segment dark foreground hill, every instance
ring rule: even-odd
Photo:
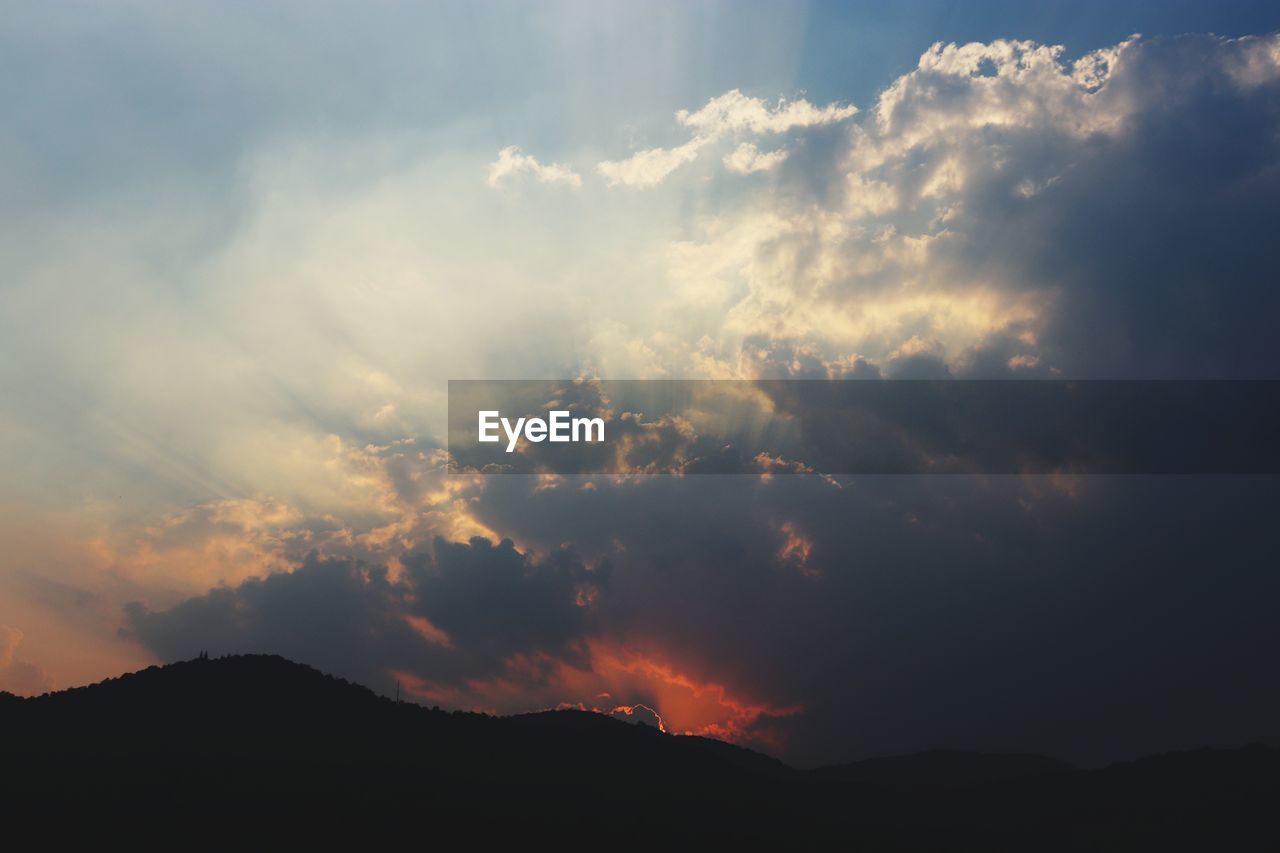
[[[462,834],[473,841],[556,839],[605,847],[656,841],[683,848],[696,842],[885,850],[946,849],[1009,850],[1280,849],[1275,813],[1280,797],[1280,752],[1264,747],[1177,753],[1087,772],[1048,758],[934,752],[809,771],[796,771],[767,756],[704,738],[671,736],[592,713],[561,711],[502,718],[434,710],[382,698],[360,687],[274,656],[242,656],[159,666],[87,687],[25,700],[0,693],[0,799],[8,808],[54,808],[72,821],[95,815],[170,816],[199,809],[202,826],[225,828],[243,820],[286,823],[293,838],[343,829],[379,834],[389,829],[440,838]]]

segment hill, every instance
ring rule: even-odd
[[[1280,792],[1280,752],[1265,747],[1176,753],[1089,772],[1043,757],[937,751],[802,772],[750,750],[703,738],[674,736],[595,713],[560,711],[505,717],[435,710],[393,700],[277,656],[239,656],[154,667],[89,686],[27,699],[0,694],[0,798],[9,805],[57,803],[79,815],[145,807],[171,815],[190,809],[216,810],[224,826],[247,816],[279,822],[290,814],[292,830],[429,826],[434,834],[482,831],[489,838],[626,839],[704,839],[717,843],[815,845],[826,840],[881,849],[1145,849],[1203,843],[1218,849],[1273,849],[1280,838],[1269,816]]]

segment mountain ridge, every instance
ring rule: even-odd
[[[162,664],[89,685],[28,698],[0,695],[0,730],[21,735],[0,739],[0,793],[7,802],[59,802],[83,811],[147,802],[178,809],[194,802],[216,804],[225,815],[315,807],[362,826],[371,814],[394,825],[408,814],[429,813],[438,826],[457,829],[478,825],[518,837],[530,827],[578,838],[626,824],[636,833],[757,842],[823,838],[900,849],[1069,849],[1134,837],[1167,847],[1193,838],[1250,850],[1247,839],[1261,829],[1278,841],[1268,808],[1280,795],[1280,751],[1265,746],[1170,753],[1090,771],[1047,757],[936,750],[799,771],[770,756],[710,738],[666,733],[590,711],[556,710],[502,717],[430,708],[381,696],[365,687],[275,655],[248,655]]]

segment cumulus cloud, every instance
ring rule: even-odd
[[[523,175],[528,175],[543,183],[560,183],[576,188],[581,186],[581,177],[570,168],[560,163],[542,164],[533,155],[524,154],[518,146],[507,146],[499,151],[498,158],[488,166],[487,185],[493,188],[499,188],[507,181]]]
[[[703,239],[680,242],[672,278],[696,277],[703,285],[681,288],[669,314],[698,345],[695,358],[715,375],[759,376],[743,349],[804,351],[823,364],[818,373],[835,374],[848,359],[864,359],[891,376],[990,376],[1161,377],[1270,375],[1278,354],[1260,319],[1277,309],[1266,225],[1276,214],[1278,164],[1272,140],[1280,133],[1278,38],[1274,35],[1236,39],[1202,36],[1144,40],[1136,37],[1067,62],[1060,47],[1024,41],[934,45],[878,98],[873,110],[838,136],[798,135],[765,197],[705,219]],[[731,109],[707,109],[696,122],[699,128],[769,126]],[[741,146],[724,162],[747,170],[763,155]]]

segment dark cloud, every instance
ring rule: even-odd
[[[536,561],[517,550],[509,538],[495,545],[484,538],[473,538],[467,543],[450,543],[437,538],[431,551],[409,556],[405,561],[415,585],[414,610],[447,634],[457,653],[474,661],[467,675],[474,677],[492,675],[508,657],[521,652],[540,651],[562,656],[575,654],[574,643],[593,629],[593,612],[587,605],[609,581],[609,563],[602,560],[596,569],[583,564],[571,550],[555,549],[544,559]]]
[[[1120,132],[1097,135],[1070,146],[1028,130],[1003,141],[1001,166],[976,178],[964,201],[969,214],[959,221],[964,265],[986,263],[1002,270],[1002,279],[1060,293],[1042,340],[1045,358],[1066,375],[1181,378],[1273,377],[1280,355],[1268,321],[1280,307],[1280,294],[1273,285],[1276,258],[1271,225],[1280,215],[1280,74],[1270,73],[1255,83],[1234,73],[1259,41],[1228,42],[1203,35],[1140,42],[1129,48],[1102,93],[1108,103],[1129,106]],[[1017,181],[1058,178],[1027,199],[1015,192]]]
[[[186,659],[205,649],[216,654],[247,653],[267,649],[297,660],[322,666],[336,674],[385,689],[387,672],[435,652],[402,617],[407,610],[408,588],[391,580],[385,567],[348,559],[324,559],[312,552],[295,571],[250,579],[235,587],[218,587],[166,610],[154,611],[137,602],[125,606],[127,633],[165,660]]]
[[[588,604],[609,576],[607,561],[589,569],[569,551],[556,550],[540,561],[518,552],[508,539],[496,545],[480,537],[465,543],[450,543],[438,538],[432,548],[405,557],[404,577],[394,580],[386,566],[353,559],[324,558],[312,551],[295,570],[250,579],[234,587],[220,587],[165,610],[152,610],[137,601],[126,606],[124,631],[165,660],[185,659],[203,650],[224,654],[268,649],[386,691],[395,671],[415,672],[435,683],[454,685],[496,674],[512,654],[541,652],[570,660],[578,654],[575,644],[591,627]],[[426,618],[429,628],[414,624],[413,617]]]
[[[408,558],[402,580],[393,582],[384,568],[313,557],[295,571],[216,590],[161,612],[132,604],[127,613],[131,634],[162,657],[186,657],[198,650],[280,652],[388,691],[396,671],[460,690],[484,681],[522,684],[499,707],[510,711],[592,700],[555,680],[562,664],[590,671],[589,642],[627,648],[696,683],[715,684],[769,707],[803,707],[799,715],[761,720],[787,757],[805,763],[937,746],[1040,751],[1088,762],[1201,743],[1227,744],[1279,738],[1280,693],[1269,673],[1280,643],[1270,606],[1280,591],[1269,519],[1280,495],[1272,478],[950,477],[783,478],[709,477],[567,484],[549,491],[525,476],[490,478],[474,506],[478,518],[526,543],[444,543]],[[638,688],[622,702],[644,701],[676,727],[681,723],[653,691]],[[417,615],[448,636],[447,644],[423,635],[409,623]],[[511,671],[515,657],[536,663]]]
[[[785,721],[790,757],[808,761],[940,746],[1037,750],[1088,761],[1203,741],[1225,743],[1273,739],[1280,694],[1266,673],[1280,641],[1268,613],[1280,580],[1270,568],[1273,546],[1266,519],[1280,494],[1268,478],[1079,478],[850,478],[839,488],[818,478],[695,478],[639,482],[627,489],[544,493],[536,501],[509,479],[486,492],[482,515],[534,543],[549,526],[590,550],[613,554],[611,592],[600,601],[599,623],[667,658],[696,679],[717,679],[780,704],[803,704],[806,713]],[[787,521],[810,542],[803,569],[784,557]]]

